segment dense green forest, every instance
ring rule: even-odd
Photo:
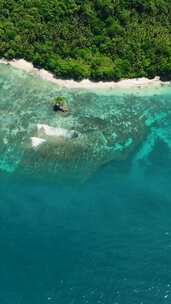
[[[144,76],[153,77],[156,75],[160,75],[162,79],[171,79],[171,0],[0,0],[0,57],[4,57],[9,59],[16,58],[23,58],[33,62],[35,66],[43,67],[55,73],[56,76],[62,78],[73,78],[79,80],[83,78],[89,78],[95,80],[118,80],[122,78],[128,78]]]

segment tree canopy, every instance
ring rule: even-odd
[[[88,78],[95,80],[118,80],[122,78],[128,78],[145,76],[150,78],[159,75],[163,79],[171,79],[171,9],[170,0],[60,0],[0,0],[0,56],[8,59],[17,58],[23,58],[34,63],[35,66],[42,67],[51,71],[58,77],[63,78],[73,78],[77,80]]]

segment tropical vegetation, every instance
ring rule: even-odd
[[[88,78],[95,80],[118,80],[122,78],[128,78],[144,76],[152,78],[156,75],[160,76],[164,79],[171,79],[171,9],[170,0],[47,0],[0,0],[0,56],[8,59],[17,58],[23,58],[34,63],[35,66],[42,67],[51,71],[58,77],[63,78],[73,78],[77,80]]]

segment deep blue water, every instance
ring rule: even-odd
[[[135,91],[90,92],[66,90],[5,65],[0,65],[0,304],[152,304],[171,304],[171,132],[171,86],[167,85]],[[47,124],[55,129],[59,127],[69,131],[74,129],[79,135],[71,139],[53,137],[38,131],[37,124]],[[53,115],[51,99],[55,96],[64,95],[71,109],[69,116]],[[32,136],[42,137],[46,142],[36,149],[30,145]]]
[[[170,303],[171,299],[171,224],[170,177],[171,159],[167,150],[163,145],[158,152],[161,157],[154,155],[146,171],[130,174],[131,161],[119,163],[112,163],[101,169],[87,182],[82,185],[59,185],[53,182],[41,181],[34,179],[7,178],[1,177],[0,190],[1,195],[0,214],[0,240],[1,244],[0,257],[0,303],[18,304],[57,303],[65,304],[72,303],[110,303],[145,304]]]

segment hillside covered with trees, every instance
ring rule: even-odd
[[[9,59],[16,58],[23,58],[34,63],[35,66],[42,67],[53,72],[57,77],[64,78],[73,78],[77,80],[84,78],[89,78],[95,80],[118,80],[122,78],[128,78],[145,76],[150,78],[160,74],[162,79],[171,79],[171,4],[170,0],[0,0],[0,57],[4,57]]]

